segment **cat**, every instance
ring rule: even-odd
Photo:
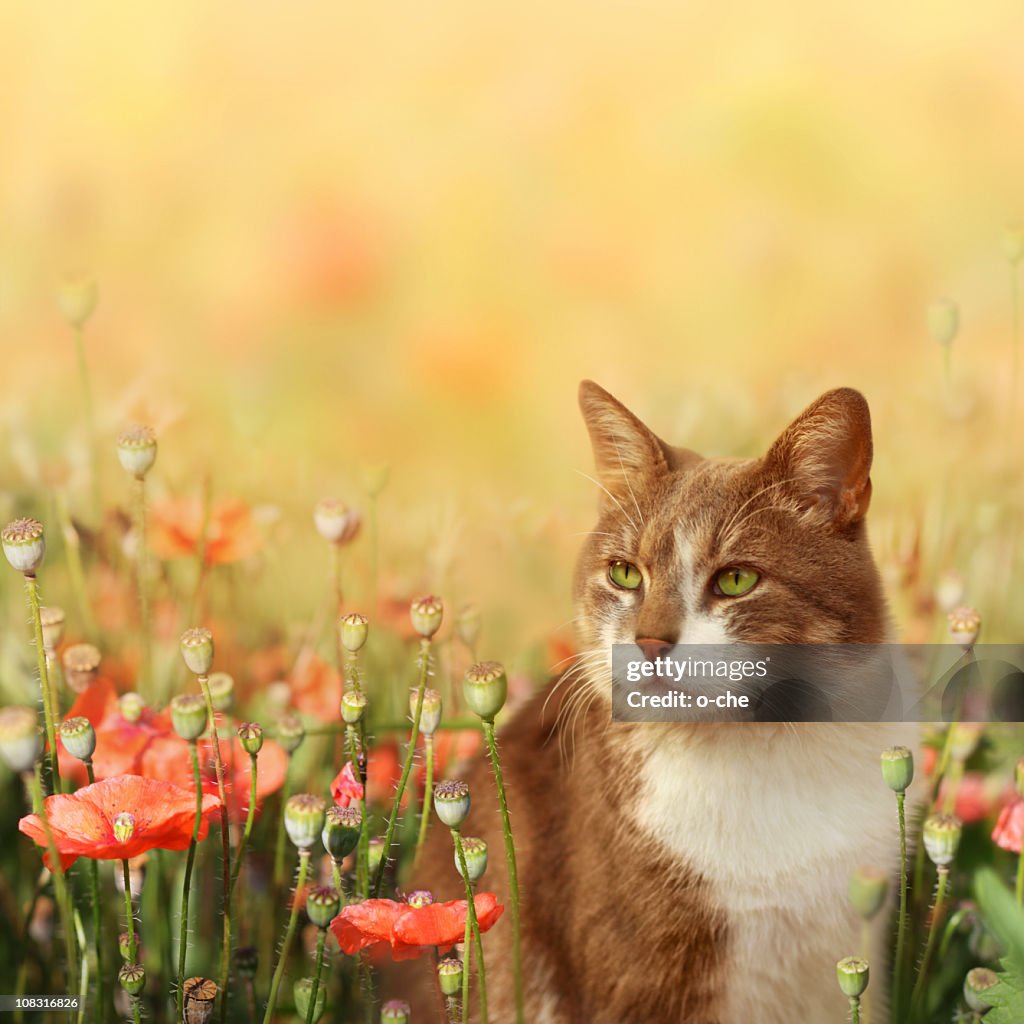
[[[578,397],[593,449],[601,495],[598,520],[580,552],[574,582],[579,659],[563,677],[512,715],[499,734],[519,863],[526,1010],[528,1024],[774,1024],[844,1022],[849,1008],[834,979],[836,960],[860,952],[859,927],[846,900],[847,877],[860,864],[896,870],[895,813],[893,795],[880,780],[879,753],[906,738],[903,726],[862,724],[625,724],[611,721],[611,646],[616,643],[777,643],[883,642],[891,636],[885,598],[866,538],[865,518],[871,495],[872,438],[868,403],[854,389],[829,390],[797,417],[760,459],[709,459],[665,443],[607,391],[584,380]],[[466,777],[474,802],[463,833],[487,839],[491,861],[480,887],[508,900],[501,827],[489,765],[481,759]],[[510,926],[507,916],[484,939],[492,1024],[515,1021]],[[447,830],[434,828],[416,883],[444,899],[460,896]],[[738,596],[725,596],[717,582],[723,571],[736,569],[754,584]],[[884,1019],[884,983],[875,961],[875,1020]],[[436,999],[427,998],[414,1020],[436,1013]]]

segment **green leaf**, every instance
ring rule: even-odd
[[[998,975],[998,984],[988,991],[987,998],[993,1008],[984,1017],[985,1024],[1020,1024],[1024,1019],[1024,958],[1016,953],[1012,953],[1001,962],[1002,971]]]
[[[1024,962],[1024,909],[1018,906],[1013,893],[1000,879],[992,869],[986,867],[979,870],[975,882],[975,890],[984,918],[993,931],[1003,942],[1010,953]]]

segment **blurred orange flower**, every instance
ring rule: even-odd
[[[342,689],[342,679],[337,670],[309,649],[305,649],[299,656],[288,680],[291,687],[292,704],[302,714],[318,720],[332,722],[338,720]]]
[[[253,517],[249,506],[238,500],[213,501],[207,526],[204,559],[206,565],[227,564],[239,561],[259,551],[263,543],[263,536]],[[161,559],[194,557],[198,554],[203,515],[202,502],[197,498],[173,498],[154,504],[151,513],[150,545],[153,552]]]
[[[1017,854],[1021,854],[1024,840],[1024,799],[1015,799],[1008,804],[1002,810],[992,834],[992,838],[999,847]]]

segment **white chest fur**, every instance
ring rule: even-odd
[[[894,872],[898,859],[895,800],[880,777],[879,753],[889,745],[914,741],[905,725],[841,725],[810,724],[791,727],[746,726],[696,730],[640,751],[642,787],[636,811],[639,828],[704,878],[729,924],[725,1022],[729,1024],[788,1024],[795,1019],[837,1023],[847,1019],[847,1006],[835,983],[835,961],[859,952],[858,927],[846,900],[849,873],[859,865],[874,865]]]

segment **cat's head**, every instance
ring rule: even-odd
[[[619,402],[595,383],[584,381],[580,388],[580,405],[591,438],[601,490],[598,522],[580,554],[574,582],[580,650],[607,655],[612,644],[654,639],[669,643],[877,643],[886,639],[887,618],[881,584],[868,547],[864,520],[871,494],[872,443],[869,410],[863,395],[851,389],[829,390],[797,417],[760,458],[738,460],[710,458],[665,443]]]

